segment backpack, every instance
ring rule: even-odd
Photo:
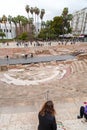
[[[84,113],[87,114],[87,104],[84,108]]]

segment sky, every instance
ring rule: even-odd
[[[2,17],[4,13],[8,18],[8,15],[10,15],[14,17],[18,15],[23,15],[27,17],[27,14],[25,10],[25,6],[28,5],[31,7],[38,7],[41,11],[41,9],[45,9],[45,14],[43,19],[44,21],[48,20],[52,20],[53,18],[53,17],[61,15],[62,12],[65,7],[67,7],[69,11],[69,13],[74,13],[74,12],[84,8],[87,7],[87,0],[1,0],[0,5],[0,17]]]

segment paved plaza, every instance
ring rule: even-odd
[[[87,101],[87,58],[79,59],[78,56],[75,60],[70,59],[65,61],[56,61],[39,63],[35,64],[19,65],[13,66],[15,65],[9,66],[7,71],[1,71],[0,74],[0,130],[37,130],[38,122],[38,113],[41,108],[41,107],[46,100],[53,100],[56,111],[56,118],[58,125],[58,130],[87,130],[87,123],[83,121],[85,120],[83,119],[77,119],[77,115],[79,114],[79,109],[81,105],[82,105],[84,101]],[[47,49],[50,53],[52,55],[65,54],[63,53],[68,54],[72,52],[72,51],[81,50],[79,51],[84,50],[86,55],[87,47],[87,43],[84,44],[68,45],[67,46],[63,45],[62,46],[56,45],[52,47],[47,47]],[[38,57],[43,55],[47,56],[43,53],[39,53],[39,49],[45,50],[46,48],[42,47],[38,48],[32,48],[29,50],[31,54],[32,50],[33,50],[35,57],[37,53]],[[10,56],[14,56],[13,55],[11,51],[11,55],[9,51]],[[0,50],[0,54],[1,52],[3,50]]]

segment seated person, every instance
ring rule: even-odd
[[[76,117],[79,119],[84,117],[86,120],[87,122],[87,102],[84,102],[84,106],[81,106],[80,109],[80,115]]]

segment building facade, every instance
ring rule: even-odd
[[[4,39],[12,39],[16,37],[16,29],[14,24],[11,25],[7,22],[6,24],[2,23],[0,23],[0,28],[2,31],[3,32],[4,32],[6,36],[4,37],[3,38]],[[1,40],[2,38],[2,37],[0,37]]]
[[[83,8],[83,9],[74,13],[73,14],[73,18],[71,24],[72,29],[72,33],[77,35],[87,37],[87,8]]]

